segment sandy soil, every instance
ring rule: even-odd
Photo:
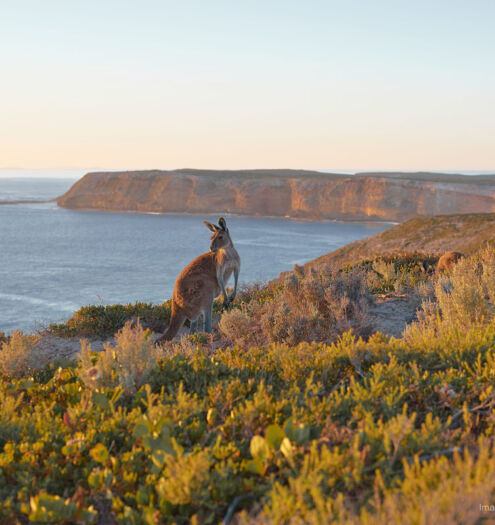
[[[36,343],[36,347],[45,355],[47,361],[50,362],[59,359],[77,359],[81,348],[80,342],[82,338],[77,337],[73,338],[64,338],[50,334],[42,334]],[[106,340],[94,339],[88,339],[93,351],[102,351],[105,344],[109,342],[112,346],[116,343],[113,337]],[[152,339],[156,340],[163,334],[159,333],[152,334]]]
[[[391,336],[400,338],[407,324],[417,319],[416,314],[417,304],[410,299],[406,294],[392,294],[379,295],[376,303],[371,308],[369,313],[374,332],[378,331]]]

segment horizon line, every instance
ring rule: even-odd
[[[187,170],[230,171],[249,171],[260,170],[269,171],[282,170],[305,171],[313,171],[325,173],[343,173],[384,172],[413,173],[429,172],[432,173],[451,173],[455,174],[470,173],[491,173],[495,174],[495,167],[492,169],[478,169],[472,168],[468,169],[450,168],[441,169],[421,168],[412,169],[402,168],[333,168],[335,169],[321,168],[320,169],[299,167],[295,168],[284,167],[274,168],[265,168],[261,167],[253,168],[249,167],[245,168],[200,168],[192,167],[170,168],[152,167],[154,168],[134,168],[74,167],[59,167],[37,168],[15,167],[0,167],[0,171],[85,171],[89,172],[98,171],[109,171],[113,172],[128,171],[172,171]]]

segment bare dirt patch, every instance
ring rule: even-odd
[[[36,347],[47,361],[50,362],[60,359],[77,359],[81,348],[81,340],[84,339],[79,337],[67,338],[60,337],[49,333],[41,335],[36,343]],[[98,339],[88,339],[93,351],[103,351],[105,343],[110,343],[113,347],[116,338],[112,337],[104,340]],[[159,333],[152,333],[151,337],[153,341],[157,339],[163,334]]]
[[[417,307],[417,303],[411,299],[408,295],[404,294],[391,293],[391,294],[378,295],[376,303],[369,309],[370,322],[373,332],[381,332],[387,335],[393,336],[398,338],[401,337],[406,325],[417,319],[416,313]]]

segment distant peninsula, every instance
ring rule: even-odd
[[[472,176],[422,172],[414,173],[388,172],[358,173],[354,175],[301,170],[243,170],[231,171],[188,169],[167,171],[160,170],[88,173],[57,200],[59,206],[72,209],[169,213],[227,213],[251,216],[287,217],[314,220],[372,220],[401,222],[416,217],[441,214],[495,212],[495,174]]]

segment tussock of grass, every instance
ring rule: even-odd
[[[107,342],[104,347],[104,351],[99,353],[93,358],[91,347],[85,339],[81,341],[80,363],[79,370],[81,379],[88,388],[95,390],[106,387],[115,387],[119,385],[127,391],[132,392],[144,384],[159,355],[159,351],[151,340],[149,330],[144,330],[139,321],[134,325],[129,320],[115,336],[116,342],[115,347]]]
[[[32,335],[25,335],[19,330],[14,330],[9,338],[0,343],[0,374],[12,377],[20,377],[27,376],[42,368],[46,365],[46,360],[38,350],[35,345],[37,337]]]

